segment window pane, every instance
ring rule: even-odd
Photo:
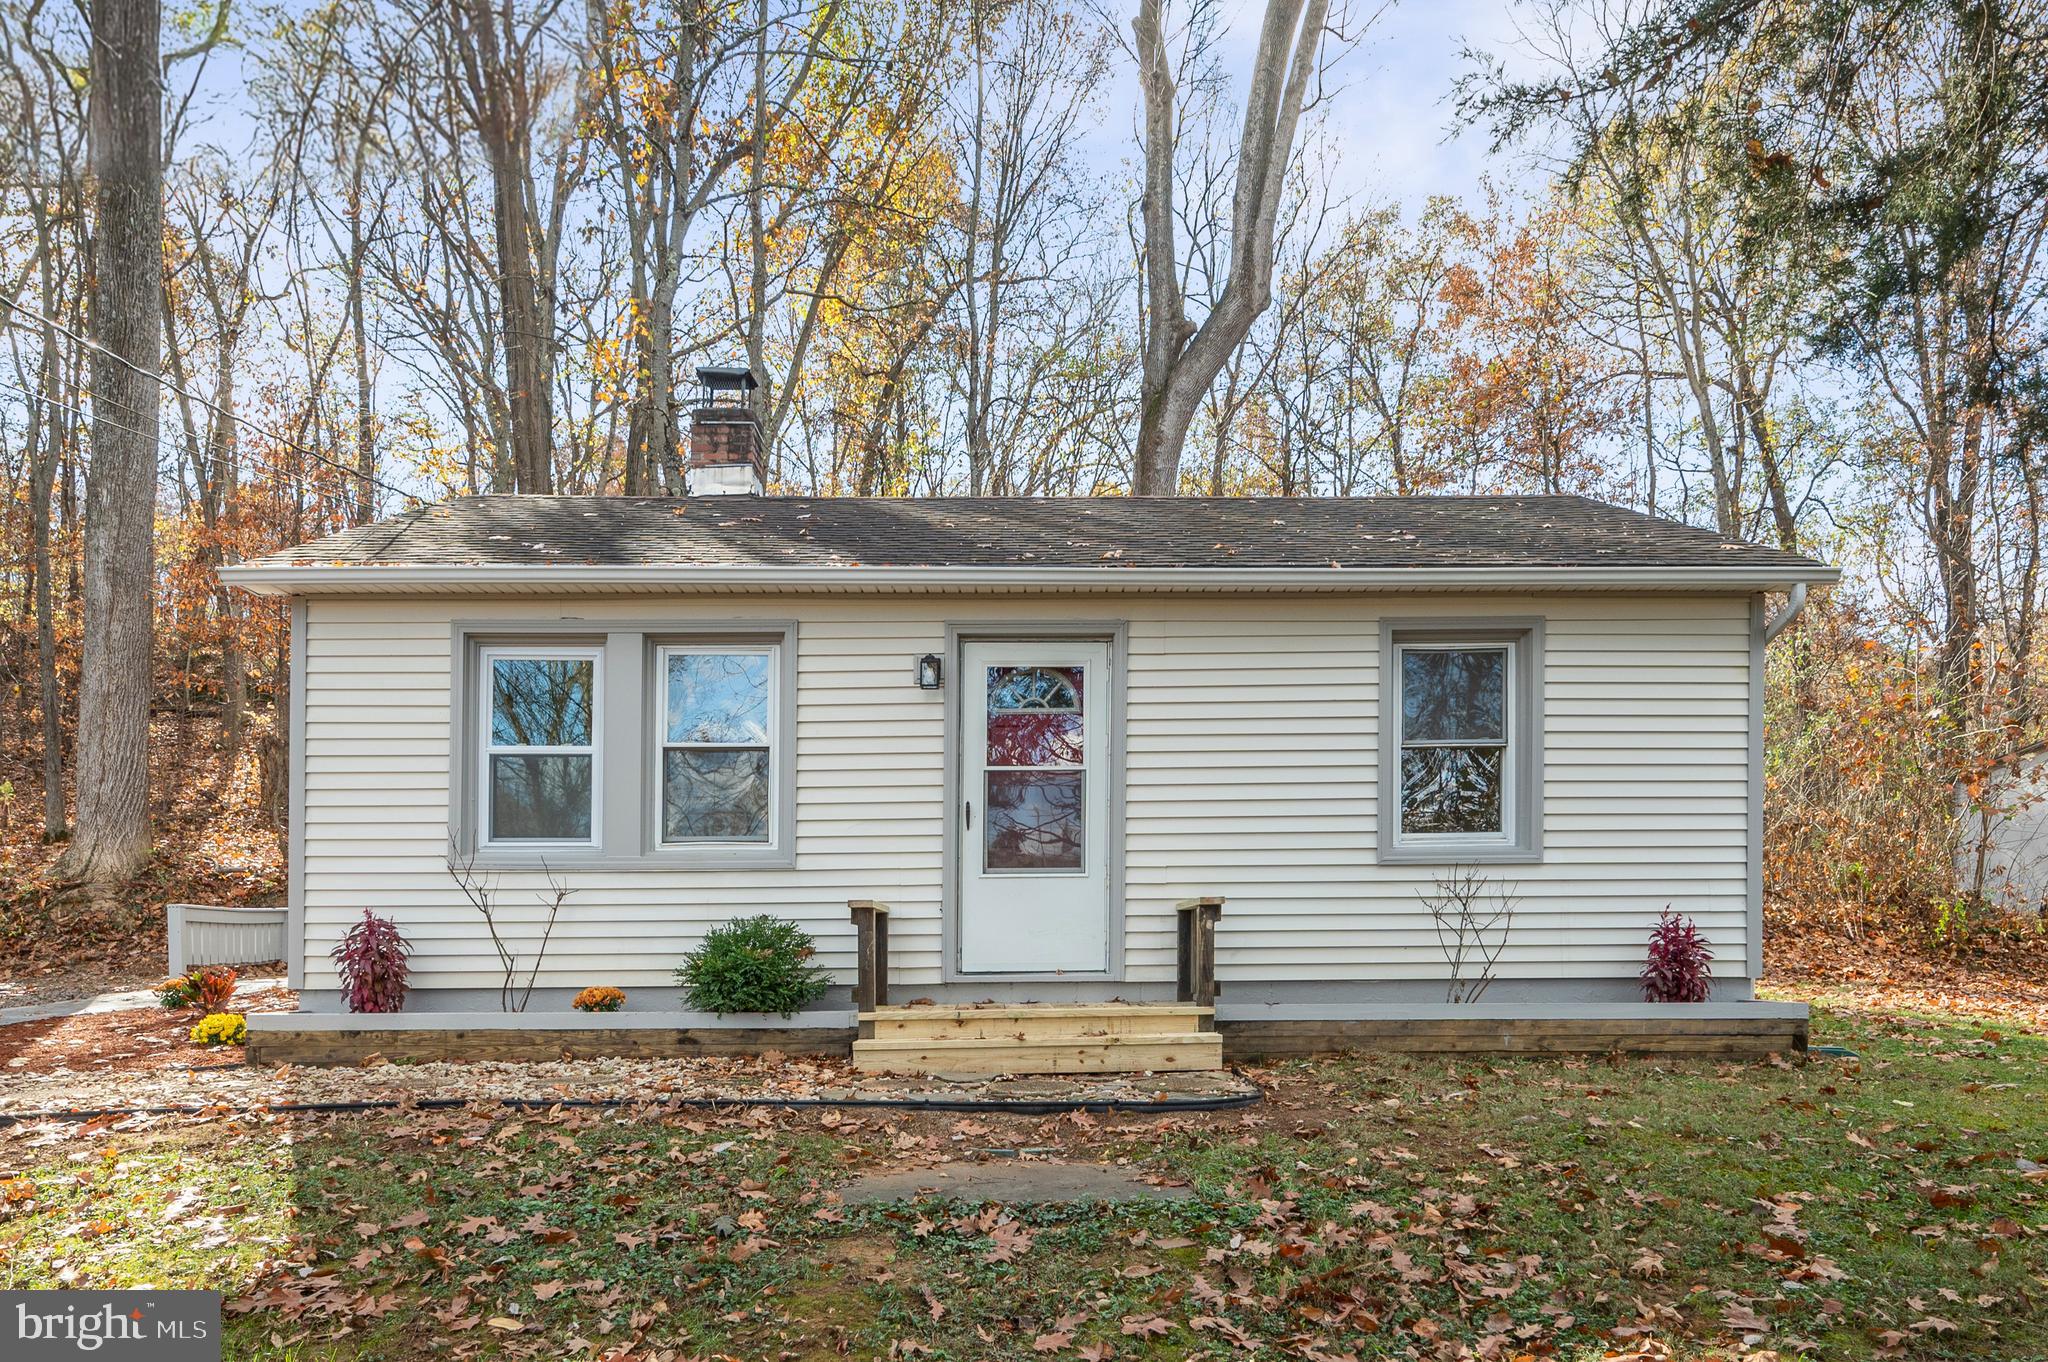
[[[769,755],[766,749],[672,750],[664,751],[663,838],[668,841],[703,840],[767,842],[770,828]]]
[[[492,659],[491,735],[493,746],[588,746],[592,740],[594,664],[590,659],[542,659],[498,658]]]
[[[1006,767],[1053,766],[1075,766],[1083,764],[1083,718],[1078,712],[1041,711],[1035,712],[990,714],[988,721],[986,765]]]
[[[760,653],[670,653],[667,658],[667,741],[674,742],[735,743],[767,743],[769,727],[768,702],[771,656]]]
[[[1500,742],[1505,736],[1506,653],[1502,650],[1408,649],[1401,653],[1402,738],[1404,742]]]
[[[988,707],[990,714],[1050,710],[1079,711],[1082,707],[1083,669],[1078,667],[991,667],[987,669]]]
[[[1402,831],[1413,834],[1497,834],[1502,832],[1502,781],[1504,748],[1425,747],[1402,751]]]
[[[500,841],[528,839],[587,840],[591,837],[592,756],[586,755],[496,755],[491,756],[491,839]]]
[[[985,776],[984,863],[985,870],[1079,871],[1083,869],[1084,839],[1083,774],[990,772]]]

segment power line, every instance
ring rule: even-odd
[[[280,445],[355,479],[366,481],[417,506],[426,504],[417,494],[392,486],[374,475],[338,462],[312,449],[217,405],[209,399],[179,386],[160,372],[147,369],[106,346],[78,333],[57,320],[0,296],[0,305],[20,313],[94,351],[106,355],[173,394],[198,405],[218,416],[254,432]],[[33,334],[38,328],[11,321],[5,324]],[[125,427],[119,427],[145,439],[141,432]]]
[[[37,392],[19,384],[0,379],[0,386],[68,412],[82,420],[99,420],[139,439],[153,439],[159,450],[181,458],[187,453],[187,449],[173,438],[160,433],[154,437],[103,412],[93,412],[50,395]],[[254,464],[275,477],[289,478],[299,471],[283,467],[262,458],[251,451],[243,450],[243,454]],[[372,476],[373,485],[409,499],[416,505],[424,504],[417,495],[393,488]],[[323,458],[320,462],[337,469],[353,479],[361,475],[347,467]],[[84,396],[98,398],[88,390],[84,390]]]

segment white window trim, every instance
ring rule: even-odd
[[[1394,647],[1391,670],[1393,700],[1388,719],[1394,726],[1395,768],[1389,773],[1394,823],[1393,846],[1399,849],[1455,849],[1500,850],[1515,847],[1518,812],[1517,803],[1521,741],[1517,711],[1520,699],[1519,640],[1478,639],[1431,639],[1427,641],[1398,641]],[[1477,747],[1494,745],[1484,742],[1410,743],[1400,729],[1405,712],[1405,656],[1411,652],[1498,652],[1503,654],[1504,689],[1502,713],[1500,831],[1493,833],[1411,833],[1405,829],[1405,794],[1402,757],[1410,747]]]
[[[729,851],[766,854],[780,852],[782,795],[782,643],[743,644],[674,642],[657,645],[654,651],[652,730],[653,754],[650,812],[653,825],[652,844],[658,854]],[[769,837],[762,840],[706,838],[670,839],[665,836],[666,769],[665,754],[668,750],[749,750],[767,748]],[[768,661],[767,738],[765,743],[669,742],[668,737],[668,659],[677,653],[761,656]]]
[[[475,816],[480,830],[479,847],[495,851],[524,851],[556,847],[592,849],[602,847],[604,771],[603,766],[604,659],[602,647],[500,644],[483,647],[478,651],[478,766]],[[591,665],[591,729],[589,745],[497,746],[493,740],[495,661],[502,659],[548,661],[588,661]],[[586,838],[496,838],[492,819],[493,795],[492,756],[499,754],[522,755],[587,755],[591,762],[591,835]]]

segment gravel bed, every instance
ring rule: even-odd
[[[270,1071],[239,1067],[123,1073],[65,1070],[0,1078],[0,1113],[93,1110],[121,1107],[219,1105],[242,1109],[297,1103],[447,1099],[595,1100],[716,1102],[890,1100],[1116,1104],[1140,1107],[1256,1096],[1258,1087],[1230,1072],[1033,1076],[967,1081],[861,1074],[842,1061],[695,1058],[675,1060],[596,1059],[567,1061],[384,1063],[362,1068],[284,1067]]]

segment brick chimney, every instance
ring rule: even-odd
[[[765,493],[765,455],[761,445],[760,428],[750,399],[757,382],[748,368],[728,366],[700,366],[695,370],[699,386],[699,399],[691,414],[686,490],[693,495],[750,494],[759,496]]]

